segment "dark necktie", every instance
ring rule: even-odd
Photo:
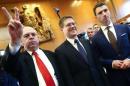
[[[80,40],[75,39],[75,43],[77,43],[78,50],[79,52],[85,60],[87,62],[88,62],[87,57],[87,53],[85,49],[84,50],[83,45],[82,47],[79,41]]]
[[[118,51],[118,50],[116,42],[117,41],[112,31],[110,31],[110,26],[109,26],[105,28],[109,31],[107,32],[110,43],[112,46],[116,51],[117,53]]]
[[[39,57],[37,53],[34,51],[32,54],[32,56],[33,54],[36,60],[36,62],[41,73],[44,79],[47,86],[55,86],[54,81],[48,70],[45,65]]]
[[[90,57],[89,56],[87,56],[87,53],[84,48],[81,45],[79,41],[79,40],[75,39],[75,43],[77,43],[77,47],[78,47],[79,52],[88,64],[91,71],[92,75],[93,78],[96,84],[96,86],[104,86],[104,85],[102,85],[103,84],[101,80],[101,78],[100,75],[99,75],[100,73],[97,70],[93,62],[91,61],[92,58],[90,59]],[[89,60],[88,60],[89,59]]]

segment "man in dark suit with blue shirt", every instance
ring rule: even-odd
[[[59,68],[65,84],[65,86],[109,86],[109,85],[106,79],[105,74],[103,70],[100,65],[100,64],[97,63],[97,60],[93,60],[95,59],[94,56],[95,55],[93,51],[92,53],[91,47],[89,41],[81,38],[78,38],[78,33],[76,25],[76,23],[73,18],[72,16],[65,16],[60,19],[59,25],[64,34],[66,38],[66,40],[58,47],[57,47],[55,51],[57,56],[56,57],[57,65]]]
[[[110,17],[110,12],[108,8],[105,3],[100,3],[100,2],[96,4],[93,10],[95,15],[100,22],[101,24],[101,29],[95,35],[92,40],[92,44],[94,48],[101,57],[99,58],[101,62],[106,69],[107,71],[107,75],[111,82],[112,86],[130,86],[130,28],[126,25],[114,25],[111,20]]]

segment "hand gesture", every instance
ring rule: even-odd
[[[130,68],[130,59],[126,58],[127,59],[123,60],[123,63],[121,67],[122,69],[126,69]]]
[[[2,7],[2,10],[4,14],[7,18],[9,21],[8,26],[8,30],[10,35],[11,41],[11,45],[16,45],[21,42],[21,38],[23,33],[23,26],[20,21],[19,16],[19,12],[18,8],[14,7],[14,11],[15,11],[14,17],[11,16],[11,15],[5,7]]]
[[[121,67],[123,63],[123,61],[121,60],[113,60],[112,63],[112,68],[115,69],[121,69]]]

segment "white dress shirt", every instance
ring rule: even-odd
[[[47,57],[42,50],[38,49],[36,51],[40,58],[47,68],[53,79],[55,84],[55,86],[58,86],[58,81],[57,81],[54,69],[51,63]],[[34,62],[35,67],[38,80],[39,84],[39,86],[46,86],[46,84],[44,78],[43,78],[41,73],[39,69],[34,56],[32,56],[32,53],[31,51],[27,51],[32,57]],[[14,54],[18,51],[20,47],[18,46],[12,46],[9,44],[10,51],[13,55]]]
[[[103,32],[108,41],[110,42],[107,34],[108,30],[106,28],[107,26],[101,26],[101,29]],[[113,25],[111,21],[110,25],[107,25],[110,26],[109,30],[113,33],[117,41],[117,36]]]

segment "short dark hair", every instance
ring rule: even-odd
[[[64,26],[64,21],[69,18],[73,18],[72,19],[74,18],[71,16],[64,16],[60,19],[59,24],[60,28],[63,28]]]
[[[93,9],[94,14],[96,17],[96,10],[97,8],[107,4],[103,3],[105,2],[100,2],[96,3],[96,4]]]

